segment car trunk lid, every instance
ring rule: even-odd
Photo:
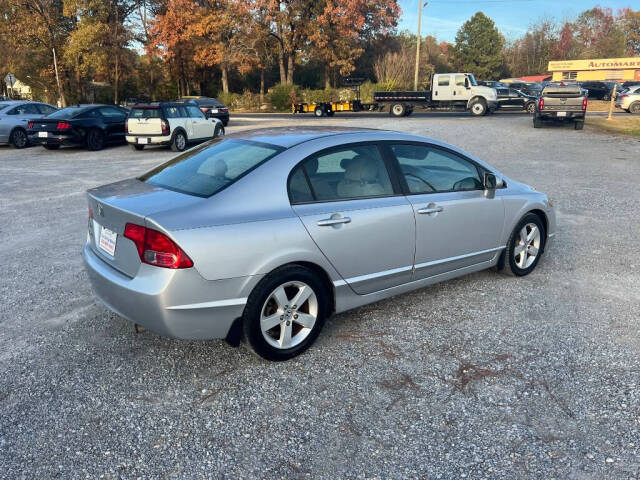
[[[162,109],[157,106],[136,106],[132,108],[127,120],[128,132],[131,135],[161,135],[163,132],[163,118]]]
[[[126,224],[131,223],[147,227],[157,228],[156,224],[149,224],[147,217],[152,214],[176,208],[181,208],[200,202],[202,198],[186,195],[149,184],[136,179],[130,179],[88,190],[89,224],[88,223],[90,247],[102,260],[129,277],[135,277],[141,264],[137,249],[133,241],[123,236]]]

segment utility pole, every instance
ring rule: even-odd
[[[415,62],[414,83],[414,91],[418,90],[419,67],[420,59],[421,33],[421,25],[422,9],[423,5],[422,0],[419,0],[419,9],[418,20],[417,37],[416,58]],[[423,3],[425,7],[428,5],[428,1]]]
[[[55,48],[52,49],[53,53],[54,66],[55,72],[57,85],[59,97],[59,100],[62,107],[66,107],[66,102],[62,92],[60,80],[57,65],[57,60],[56,55]]]

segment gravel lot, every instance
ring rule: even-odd
[[[590,479],[640,479],[640,270],[639,228],[640,141],[563,127],[532,128],[530,117],[500,114],[476,120],[465,115],[435,114],[398,119],[372,114],[344,115],[328,119],[235,115],[227,131],[270,125],[336,124],[405,130],[449,141],[485,159],[513,178],[524,181],[551,195],[558,207],[558,233],[533,275],[517,280],[488,271],[451,281],[336,316],[327,325],[313,349],[288,363],[269,363],[221,341],[189,342],[166,339],[149,332],[135,334],[132,326],[94,301],[79,255],[87,232],[85,189],[141,173],[173,156],[168,150],[133,151],[124,146],[93,153],[76,148],[50,152],[39,147],[20,150],[0,146],[0,299],[0,478],[257,478]]]

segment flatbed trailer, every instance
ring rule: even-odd
[[[332,116],[337,112],[350,112],[373,111],[377,110],[380,107],[375,103],[363,103],[358,100],[351,101],[328,102],[296,103],[292,104],[292,114],[307,113],[314,113],[315,117]]]

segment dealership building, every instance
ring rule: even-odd
[[[548,71],[551,72],[553,81],[616,81],[622,82],[629,81],[640,81],[640,57],[632,57],[630,58],[598,59],[588,60],[550,61],[548,67]]]

